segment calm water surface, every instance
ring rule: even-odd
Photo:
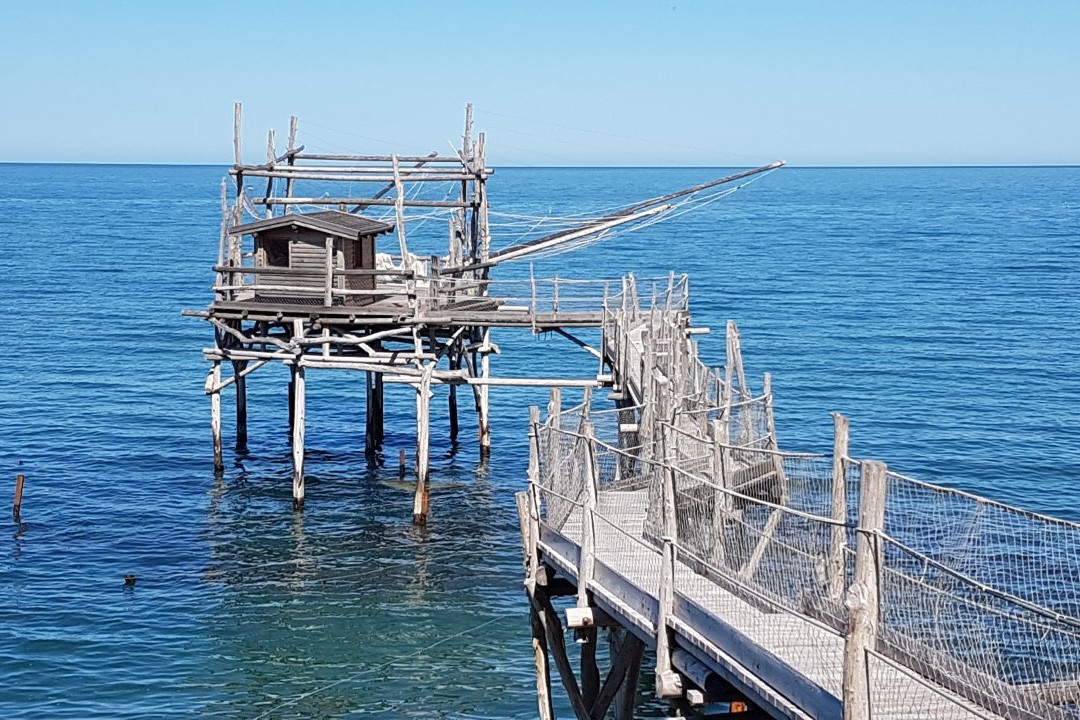
[[[436,418],[433,512],[427,531],[410,526],[411,496],[397,480],[397,450],[413,446],[411,389],[388,389],[386,463],[366,461],[363,452],[363,379],[347,373],[316,373],[309,382],[309,502],[303,517],[291,512],[285,370],[266,367],[250,377],[249,452],[228,454],[224,477],[213,476],[202,347],[212,340],[208,326],[179,312],[207,304],[216,256],[220,167],[0,165],[0,213],[6,349],[0,371],[0,499],[17,472],[28,476],[22,526],[7,522],[0,551],[0,717],[416,717],[491,718],[536,716],[513,493],[525,484],[527,405],[544,402],[542,393],[500,388],[493,392],[495,451],[488,465],[477,463],[474,418],[465,412],[460,447],[449,447],[445,414]],[[695,214],[537,265],[536,274],[575,277],[690,273],[696,322],[720,329],[729,317],[740,322],[749,369],[774,372],[780,440],[794,450],[831,448],[831,410],[851,415],[854,454],[879,457],[898,470],[1080,521],[1080,493],[1080,168],[784,170]],[[492,181],[493,204],[504,211],[561,214],[617,205],[718,176],[711,170],[507,169]],[[508,330],[494,336],[504,351],[493,366],[506,375],[593,372],[593,362],[566,343]],[[722,363],[722,331],[702,341],[705,354]],[[123,586],[126,572],[139,576],[134,589]],[[500,275],[527,277],[527,265]]]

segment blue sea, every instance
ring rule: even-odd
[[[292,512],[285,368],[268,366],[249,377],[249,450],[231,451],[231,395],[226,393],[226,472],[214,477],[202,348],[213,342],[209,326],[180,312],[209,304],[218,243],[220,166],[0,165],[4,333],[0,425],[0,718],[343,718],[535,718],[535,692],[514,493],[525,485],[527,406],[546,402],[543,391],[493,389],[494,450],[488,463],[479,462],[471,403],[462,402],[462,437],[455,447],[447,439],[445,389],[436,397],[432,513],[426,530],[411,525],[410,475],[398,480],[398,450],[414,451],[412,390],[388,385],[385,459],[365,459],[363,376],[331,371],[309,375],[307,505],[302,515]],[[1080,522],[1080,168],[1004,168],[786,168],[696,212],[534,265],[536,276],[605,277],[689,274],[695,323],[715,329],[700,345],[715,364],[723,363],[725,321],[739,322],[748,370],[773,373],[780,444],[792,450],[829,451],[833,410],[852,417],[852,454],[884,460],[901,472]],[[508,169],[490,181],[498,244],[513,240],[513,214],[564,215],[624,204],[723,175],[724,169]],[[563,340],[510,330],[494,332],[496,374],[588,376],[596,362]],[[21,524],[11,523],[6,510],[19,472],[27,477]],[[519,264],[498,277],[528,277],[529,265]],[[643,712],[662,717],[665,707],[653,701]]]

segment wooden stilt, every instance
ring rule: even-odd
[[[306,393],[305,370],[303,366],[291,365],[292,379],[290,385],[292,389],[293,401],[291,405],[293,409],[292,444],[293,470],[293,497],[295,510],[302,510],[304,505],[305,491],[304,468],[304,449],[306,410]]]
[[[479,385],[478,390],[478,410],[480,454],[483,458],[490,455],[491,445],[490,408],[489,401],[490,387],[486,385]],[[491,353],[490,336],[490,328],[485,328],[483,332],[483,338],[480,362],[481,378],[487,380],[490,376],[490,357]]]
[[[582,680],[581,689],[583,702],[586,707],[593,708],[600,690],[600,676],[596,658],[597,640],[597,630],[594,626],[577,630],[580,643],[580,668]]]
[[[545,588],[532,584],[527,586],[530,591],[530,601],[545,631],[551,652],[571,705],[578,720],[591,720],[589,709],[584,703],[579,686],[566,653],[565,640],[560,618],[552,605]]]
[[[233,367],[236,389],[236,450],[246,449],[247,441],[247,407],[246,376],[242,374],[248,365],[247,361],[233,361]]]
[[[547,639],[544,626],[535,604],[530,603],[530,617],[532,633],[532,643],[535,661],[538,710],[540,720],[554,720],[554,713],[552,703],[551,680]]]
[[[449,422],[449,438],[451,443],[456,443],[459,430],[457,392],[457,385],[450,385],[449,390],[448,406]],[[452,350],[449,360],[450,370],[455,371],[460,370],[461,364],[460,355],[456,352]]]
[[[290,445],[292,443],[295,423],[295,372],[290,375],[288,386],[288,405],[289,419],[288,424]]]
[[[644,649],[644,644],[638,640],[638,649],[631,659],[626,672],[626,676],[616,696],[615,720],[633,720]]]
[[[224,470],[222,439],[222,414],[220,390],[216,388],[221,384],[221,362],[216,360],[212,363],[211,382],[213,389],[211,393],[211,426],[213,438],[214,454],[214,469],[219,472]]]
[[[416,411],[417,434],[416,469],[417,481],[414,499],[413,522],[418,525],[425,525],[427,521],[430,494],[429,471],[430,399],[432,395],[430,388],[431,373],[426,373],[417,388]]]
[[[375,390],[375,418],[376,416],[375,431],[376,443],[379,448],[383,445],[385,438],[384,409],[385,405],[384,390],[384,379],[382,373],[376,373],[374,386]]]
[[[366,403],[365,426],[365,453],[370,456],[375,454],[382,443],[382,425],[383,387],[380,373],[368,371],[366,375]]]

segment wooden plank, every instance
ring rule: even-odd
[[[706,638],[717,647],[721,648],[742,666],[751,669],[756,677],[764,684],[775,689],[813,717],[822,720],[840,720],[842,711],[840,699],[836,697],[768,650],[756,643],[729,621],[718,617],[687,596],[679,592],[674,595],[674,617]]]

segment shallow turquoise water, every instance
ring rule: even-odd
[[[398,448],[413,449],[412,396],[407,388],[389,388],[386,465],[363,457],[363,380],[345,373],[316,373],[309,383],[309,501],[303,517],[291,512],[284,369],[267,368],[250,377],[249,453],[228,455],[225,477],[214,479],[200,348],[212,339],[204,322],[180,318],[180,309],[207,304],[217,240],[219,167],[0,165],[7,350],[0,372],[0,488],[18,472],[28,476],[22,526],[7,524],[9,539],[0,543],[0,717],[216,717],[524,717],[536,714],[513,493],[524,485],[527,405],[544,402],[543,393],[499,388],[493,391],[495,450],[489,465],[477,463],[473,416],[463,412],[461,447],[448,446],[445,415],[437,419],[432,520],[427,531],[410,526],[411,496],[396,485]],[[831,446],[830,410],[851,415],[854,454],[879,457],[900,471],[1080,521],[1080,437],[1080,168],[826,169],[784,169],[698,213],[537,265],[536,274],[569,276],[690,273],[696,321],[721,330],[728,317],[739,321],[749,369],[774,372],[780,440],[792,449],[823,450]],[[620,204],[716,176],[720,171],[697,169],[507,169],[492,180],[492,203],[501,210],[562,213]],[[504,352],[493,365],[505,375],[595,371],[593,361],[564,342],[508,330],[494,335]],[[701,341],[705,354],[722,363],[722,331]],[[125,572],[140,578],[133,589],[124,588]],[[527,277],[527,265],[501,275]]]

